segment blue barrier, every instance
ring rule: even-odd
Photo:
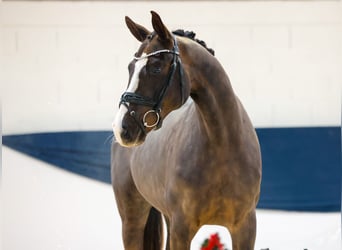
[[[308,127],[304,128],[263,128],[257,130],[262,152],[263,168],[263,175],[260,200],[257,207],[261,208],[306,211],[340,211],[341,199],[341,131],[339,127]],[[2,141],[4,145],[69,171],[110,184],[110,147],[112,135],[112,131],[92,131],[90,132],[67,132],[12,135],[4,136]]]

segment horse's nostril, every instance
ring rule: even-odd
[[[122,126],[121,137],[126,140],[129,140],[130,138],[130,133],[129,133],[127,125],[123,123]]]
[[[121,137],[126,140],[129,140],[130,139],[130,135],[128,131],[129,130],[123,130],[121,134]]]
[[[122,130],[127,131],[128,130],[128,126],[126,122],[127,121],[122,121],[121,128],[122,126]]]

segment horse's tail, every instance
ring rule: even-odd
[[[160,212],[153,207],[150,210],[146,225],[145,224],[144,235],[144,250],[161,250],[163,246],[163,229],[162,216]]]

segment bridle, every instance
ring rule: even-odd
[[[124,105],[128,110],[130,115],[135,121],[139,126],[142,132],[146,135],[146,128],[152,128],[157,129],[161,127],[162,121],[160,113],[161,113],[161,105],[167,90],[169,87],[172,81],[178,65],[179,66],[180,84],[181,99],[181,103],[184,104],[185,99],[183,91],[184,83],[183,84],[184,73],[180,57],[179,56],[179,50],[175,36],[173,37],[174,43],[172,50],[164,49],[152,52],[146,55],[139,57],[134,57],[135,60],[140,60],[161,54],[162,53],[166,53],[173,54],[172,64],[171,65],[168,76],[161,90],[157,99],[154,99],[131,92],[124,92],[121,97],[120,101],[119,106]],[[138,119],[134,110],[130,109],[129,105],[130,103],[140,105],[151,107],[143,116],[142,122]],[[155,122],[149,124],[146,120],[149,115],[155,115]]]

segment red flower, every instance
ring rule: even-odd
[[[221,244],[220,239],[218,235],[218,233],[210,235],[210,238],[205,240],[201,247],[201,250],[224,250],[224,246],[225,245]]]

